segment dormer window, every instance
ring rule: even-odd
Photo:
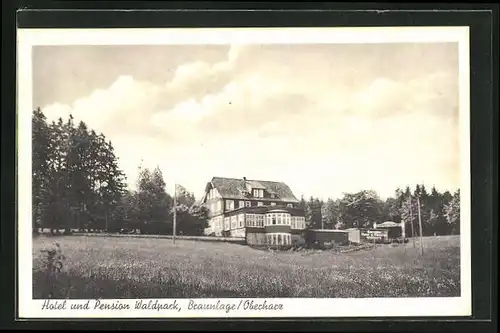
[[[264,197],[264,190],[262,189],[253,189],[253,196],[256,197],[260,198]]]

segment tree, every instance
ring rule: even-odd
[[[169,233],[172,227],[171,209],[172,198],[165,192],[165,184],[161,170],[157,166],[153,171],[143,168],[139,169],[138,183],[136,197],[136,202],[137,220],[140,225],[141,232],[148,233]]]
[[[334,228],[337,223],[339,219],[339,211],[338,206],[336,202],[330,198],[328,198],[328,200],[322,205],[321,210],[322,219],[323,225],[325,229],[334,229]]]
[[[314,198],[311,196],[309,201],[307,202],[305,212],[305,216],[306,224],[307,228],[312,229],[317,229],[321,228],[321,223],[322,219],[321,212],[322,203],[318,198]]]
[[[460,190],[457,190],[454,194],[452,198],[449,203],[444,205],[444,214],[450,230],[452,234],[460,234]]]
[[[381,220],[394,221],[392,222],[400,223],[401,219],[400,213],[399,211],[400,205],[397,198],[392,198],[390,197],[386,199],[386,200],[383,204]]]
[[[304,209],[305,211],[307,204],[305,200],[303,195],[302,195],[298,205],[298,207]]]
[[[205,229],[209,226],[208,221],[208,210],[206,207],[198,205],[192,205],[188,211],[187,221],[185,223],[181,224],[182,228],[182,232],[186,235],[199,236],[203,235]]]
[[[51,136],[50,129],[46,121],[46,117],[39,107],[33,112],[32,121],[32,228],[34,233],[38,233],[38,229],[43,226],[44,215],[47,210],[47,206],[50,201],[49,195],[50,175],[50,171],[49,167],[50,161],[50,156]]]
[[[428,222],[429,221],[430,213],[431,208],[429,202],[429,196],[424,184],[419,185],[417,184],[413,195],[416,201],[417,209],[416,213],[417,219],[418,224],[418,205],[420,202],[420,216],[422,223],[422,230],[423,236],[433,234],[433,230]]]
[[[430,211],[429,218],[426,222],[430,231],[428,234],[444,235],[448,233],[446,219],[444,216],[443,211],[444,206],[443,203],[443,197],[439,191],[433,186],[430,194],[426,203],[426,208]]]
[[[432,208],[429,214],[429,218],[426,222],[427,225],[429,225],[428,229],[432,230],[435,234],[439,228],[440,218],[440,214],[433,209]]]
[[[108,230],[112,232],[116,232],[123,228],[126,229],[140,229],[140,226],[137,221],[137,215],[135,199],[135,193],[129,191],[125,191],[121,197],[118,202],[114,211],[114,217],[109,223]]]
[[[176,199],[178,204],[182,204],[185,205],[190,208],[191,207],[195,204],[195,197],[193,193],[188,191],[184,186],[180,185],[176,185]]]
[[[400,213],[401,221],[404,221],[405,225],[405,233],[410,237],[415,237],[418,233],[418,218],[417,216],[418,212],[417,203],[414,197],[409,194],[409,191],[405,191],[406,199],[402,203],[400,209]]]
[[[99,191],[98,196],[100,205],[104,213],[105,229],[107,229],[109,220],[114,220],[115,213],[121,198],[125,192],[125,176],[118,166],[117,159],[114,153],[114,149],[111,142],[106,142],[103,136],[102,139],[100,149],[100,163],[102,166],[98,175],[99,183]]]
[[[356,193],[345,193],[339,204],[339,209],[343,224],[348,228],[353,227],[358,228],[366,228],[371,227],[372,224],[380,220],[382,209],[382,202],[374,191],[361,191]]]
[[[106,140],[105,136],[89,129],[85,123],[81,121],[76,127],[71,114],[65,122],[62,117],[48,125],[41,109],[35,109],[32,116],[33,178],[33,224],[34,230],[38,227],[50,228],[52,233],[63,227],[67,233],[73,228],[86,229],[105,229],[111,221],[115,220],[115,213],[121,203],[121,199],[125,192],[126,182],[125,176],[118,166],[118,160],[114,153],[112,142]]]
[[[68,200],[67,196],[68,186],[67,154],[68,150],[68,138],[62,118],[59,118],[57,122],[52,122],[49,127],[50,138],[48,149],[49,154],[48,167],[48,179],[46,209],[43,215],[44,222],[43,223],[44,227],[50,228],[52,234],[60,228],[65,226],[64,221],[68,221],[70,217],[68,213]]]

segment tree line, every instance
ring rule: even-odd
[[[112,143],[102,133],[98,134],[81,121],[76,125],[72,116],[65,122],[61,119],[49,123],[40,108],[32,112],[32,214],[33,232],[38,232],[40,228],[50,229],[52,233],[63,228],[67,234],[74,229],[90,231],[105,231],[115,232],[124,229],[138,230],[142,233],[172,234],[174,209],[177,217],[177,233],[187,235],[201,235],[208,224],[208,212],[206,208],[197,204],[194,195],[181,185],[176,187],[177,203],[165,190],[166,186],[162,172],[158,167],[152,170],[139,166],[136,190],[127,189],[125,175],[119,167]],[[398,223],[404,220],[407,236],[418,235],[418,202],[420,206],[423,235],[460,234],[460,192],[439,192],[434,186],[430,192],[420,183],[413,188],[397,189],[394,196],[383,200],[373,191],[362,191],[355,193],[345,193],[342,198],[322,200],[312,197],[307,202],[303,197],[299,204],[304,210],[308,228],[342,229],[355,227],[368,228],[376,222],[392,221]]]
[[[67,234],[75,229],[90,231],[108,231],[113,232],[125,229],[136,229],[144,233],[171,233],[173,228],[173,211],[177,213],[178,233],[188,235],[201,235],[207,224],[207,210],[195,204],[195,196],[180,184],[176,188],[178,199],[174,208],[174,199],[165,191],[166,185],[161,171],[158,167],[153,170],[140,167],[136,191],[127,190],[125,175],[119,167],[112,143],[106,139],[105,135],[89,128],[82,120],[77,125],[71,115],[66,122],[61,118],[50,123],[40,108],[33,111],[32,120],[32,227],[35,234],[42,228],[50,229],[52,234],[63,228]]]
[[[460,190],[456,190],[453,194],[448,191],[440,192],[433,186],[429,194],[424,184],[417,184],[413,190],[408,186],[404,189],[396,189],[395,196],[382,200],[375,191],[362,191],[355,193],[344,193],[342,198],[335,200],[329,198],[325,201],[312,197],[307,201],[302,197],[299,205],[305,210],[306,224],[310,229],[322,229],[372,228],[374,222],[379,223],[390,221],[398,223],[404,221],[406,235],[410,237],[420,235],[418,217],[420,203],[420,215],[422,223],[422,236],[460,234]]]

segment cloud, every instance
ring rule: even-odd
[[[404,77],[392,73],[369,75],[374,65],[367,61],[348,66],[348,55],[333,62],[329,56],[316,52],[292,52],[293,47],[267,49],[263,46],[235,45],[228,48],[227,57],[217,62],[200,60],[179,65],[163,83],[155,83],[124,75],[120,76],[106,89],[100,89],[78,99],[71,105],[56,103],[43,108],[49,119],[71,114],[78,120],[84,120],[91,127],[102,132],[114,142],[123,167],[133,183],[138,163],[143,159],[153,167],[158,164],[165,170],[164,175],[173,175],[190,189],[202,190],[205,182],[214,175],[288,181],[298,194],[323,196],[338,195],[342,192],[366,188],[376,189],[382,195],[391,195],[396,186],[425,181],[448,189],[458,185],[458,130],[456,124],[458,113],[458,73],[427,63],[421,73],[412,68],[412,74]]]

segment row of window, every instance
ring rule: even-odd
[[[250,227],[262,227],[264,226],[265,216],[262,214],[246,214],[246,225]]]
[[[305,219],[304,217],[296,216],[290,216],[290,214],[284,213],[267,213],[266,216],[265,221],[265,225],[290,225],[292,229],[304,229],[305,227]]]
[[[290,216],[290,214],[284,213],[270,213],[265,215],[261,214],[241,214],[229,217],[217,217],[212,220],[212,227],[218,230],[229,230],[241,228],[245,226],[250,227],[261,227],[273,225],[290,225],[292,229],[305,229],[305,218],[298,216]]]
[[[269,233],[271,234],[266,234],[266,240],[267,244],[274,245],[291,245],[291,236],[290,234],[282,233]]]
[[[226,200],[226,210],[230,211],[235,209],[235,202],[232,200]],[[238,201],[238,208],[251,207],[251,201],[245,201],[242,200]],[[262,202],[257,202],[257,206],[264,206],[264,203]],[[272,206],[276,206],[276,204],[275,202],[271,202],[270,205]],[[293,207],[293,204],[287,204],[287,207]]]

